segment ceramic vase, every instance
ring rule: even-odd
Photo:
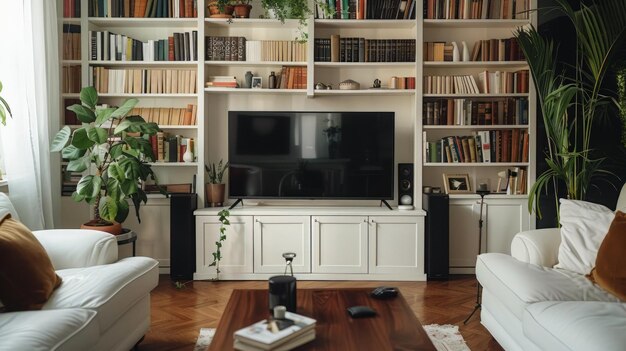
[[[470,60],[470,55],[468,47],[465,41],[462,41],[462,58],[463,62],[469,62]]]
[[[192,144],[191,139],[187,139],[187,147],[185,152],[183,155],[183,161],[187,163],[193,162],[194,159],[192,149]]]
[[[245,77],[244,88],[250,89],[252,86],[252,81],[253,75],[251,71],[247,71],[245,74]]]
[[[459,48],[456,42],[452,42],[453,50],[453,62],[459,62],[460,60],[460,53]]]

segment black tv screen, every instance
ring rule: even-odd
[[[229,198],[338,199],[393,199],[394,173],[394,112],[284,112],[230,111],[228,118],[229,156],[230,165],[229,176]]]

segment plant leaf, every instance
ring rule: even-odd
[[[75,160],[83,156],[86,152],[87,151],[83,149],[79,149],[72,145],[69,145],[62,149],[62,158],[70,160]]]
[[[93,111],[93,110],[90,109],[82,105],[76,104],[75,104],[68,107],[67,106],[67,110],[69,110],[75,113],[78,119],[83,123],[91,123],[95,121],[96,117]]]
[[[97,144],[102,144],[107,142],[108,133],[106,129],[98,127],[95,127],[91,128],[87,128],[87,132],[88,138]]]
[[[138,103],[138,99],[134,98],[127,100],[111,114],[111,117],[113,117],[117,118],[126,116],[135,106]]]
[[[87,149],[91,147],[95,144],[92,140],[89,139],[86,128],[82,127],[82,128],[77,129],[74,131],[71,144],[80,149]]]
[[[109,119],[111,115],[115,110],[114,108],[104,108],[106,109],[101,109],[97,111],[96,116],[96,120],[95,122],[96,126],[100,126]]]
[[[73,172],[82,172],[86,170],[89,166],[90,164],[89,158],[88,156],[84,156],[78,159],[70,160],[67,166],[67,170]]]
[[[100,217],[108,221],[114,221],[117,215],[118,211],[117,203],[114,199],[109,196],[105,196],[100,199],[99,208]]]
[[[124,199],[117,203],[118,210],[117,215],[115,218],[115,221],[121,223],[125,221],[129,213],[129,207],[128,202]]]
[[[53,152],[58,152],[62,150],[65,146],[70,138],[70,137],[72,133],[70,127],[66,126],[64,126],[55,136],[52,142],[51,148],[50,151]]]
[[[132,123],[131,121],[125,120],[116,126],[116,127],[114,131],[114,135],[115,133],[116,135],[124,131],[130,127],[131,127]]]
[[[93,110],[95,107],[97,103],[98,99],[98,95],[96,89],[92,86],[91,86],[81,89],[80,95],[80,99],[83,104]]]
[[[116,162],[111,162],[113,163],[110,163],[107,171],[110,178],[117,179],[115,180],[121,181],[119,182],[126,180],[124,172]]]
[[[85,176],[78,182],[76,190],[79,195],[83,195],[86,198],[93,198],[97,196],[101,189],[102,182],[102,178],[98,176],[92,175]]]

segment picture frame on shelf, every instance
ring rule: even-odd
[[[256,89],[261,89],[262,87],[262,77],[258,77],[258,76],[256,77],[252,77],[252,83],[251,88]]]
[[[470,179],[468,174],[447,174],[443,173],[443,181],[446,194],[460,194],[471,193],[471,188]]]

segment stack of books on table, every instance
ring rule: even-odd
[[[234,333],[234,348],[237,350],[250,351],[258,351],[262,350],[273,351],[287,351],[309,342],[315,339],[315,332],[316,320],[290,312],[286,312],[285,319],[275,321],[277,328],[268,327],[269,323],[268,320],[263,320],[245,328],[239,330]]]

